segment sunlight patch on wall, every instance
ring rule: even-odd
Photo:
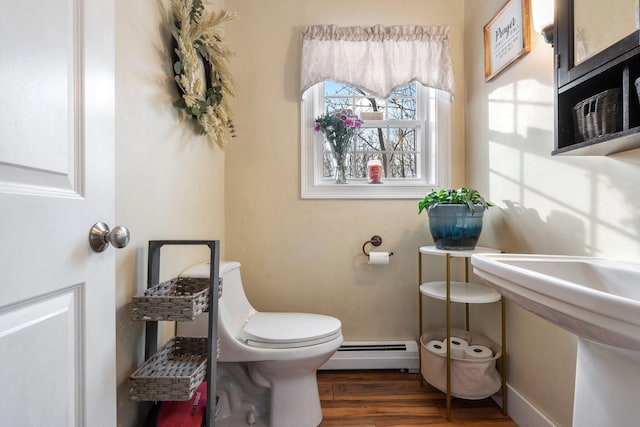
[[[488,115],[490,143],[489,141],[490,196],[503,210],[504,217],[517,240],[514,245],[522,250],[531,250],[536,252],[588,254],[593,250],[594,230],[589,226],[593,208],[593,173],[576,162],[559,160],[550,155],[552,145],[548,143],[553,140],[553,89],[529,78],[501,86],[488,95],[489,110]],[[558,177],[572,177],[575,179],[563,179]]]
[[[532,124],[536,124],[535,129],[550,132],[552,136],[554,129],[553,122],[553,107],[552,98],[553,90],[550,86],[541,84],[537,81],[529,79],[510,83],[495,89],[488,97],[489,110],[488,114],[490,131],[494,132],[509,133],[527,137],[532,129]]]
[[[593,214],[598,220],[597,240],[593,243],[598,247],[600,253],[611,254],[634,261],[638,261],[638,255],[640,236],[640,224],[637,219],[640,208],[640,200],[636,197],[629,197],[630,194],[637,194],[637,183],[640,178],[640,170],[637,163],[627,163],[611,158],[602,159],[602,163],[607,167],[600,168],[599,178],[594,184]]]
[[[621,182],[616,183],[616,172],[624,174],[619,165],[616,171],[603,171],[602,164],[611,161],[605,158],[591,159],[583,158],[579,160],[559,158],[527,152],[525,142],[511,146],[503,142],[490,141],[490,199],[499,206],[523,247],[534,248],[536,252],[598,256],[605,254],[630,254],[637,250],[640,225],[631,222],[633,207],[621,202],[624,192],[620,188]],[[537,230],[535,234],[531,234],[531,230]]]
[[[516,95],[515,86],[513,83],[498,88],[489,95],[489,106],[488,110],[489,128],[491,132],[498,132],[507,134],[515,132],[515,124],[517,123],[516,106]]]
[[[625,225],[629,227],[628,219],[629,213],[627,209],[613,208],[626,198],[620,190],[620,188],[615,186],[609,179],[602,179],[594,183],[595,187],[595,192],[597,198],[594,202],[594,214],[604,222],[611,225],[612,229],[617,229],[628,234],[629,230]],[[634,237],[637,239],[637,235]]]
[[[560,162],[553,158],[530,153],[523,153],[522,172],[522,185],[526,188],[537,194],[547,202],[535,206],[542,210],[564,208],[576,214],[586,215],[590,212],[592,205],[592,195],[591,190],[593,177],[591,171],[575,164]],[[571,179],[559,179],[559,177],[571,177]]]
[[[489,148],[487,160],[490,172],[490,199],[503,210],[503,217],[518,240],[514,245],[525,250],[529,248],[537,252],[602,256],[637,256],[640,227],[636,212],[640,210],[640,203],[630,199],[627,195],[636,193],[635,184],[640,178],[638,164],[634,161],[618,161],[611,157],[567,157],[551,156],[554,127],[553,87],[530,78],[504,84],[487,94],[488,106],[487,112]]]

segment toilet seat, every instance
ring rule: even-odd
[[[290,348],[305,347],[324,343],[335,339],[341,336],[341,323],[338,319],[325,315],[302,313],[269,313],[257,312],[249,318],[241,333],[240,340],[253,347],[272,348]]]

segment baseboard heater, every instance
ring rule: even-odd
[[[416,341],[380,341],[376,342],[354,341],[352,342],[345,342],[327,362],[318,369],[324,370],[355,370],[378,369],[397,369],[406,370],[410,372],[419,372],[419,358],[418,347]]]

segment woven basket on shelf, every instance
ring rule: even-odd
[[[178,277],[149,288],[141,295],[137,295],[132,298],[132,320],[157,321],[165,320],[172,321],[191,321],[204,312],[208,308],[209,278]]]
[[[496,368],[496,362],[502,355],[502,348],[489,339],[479,334],[451,328],[450,332],[452,337],[457,337],[470,344],[476,344],[486,346],[491,350],[492,356],[480,359],[473,359],[451,356],[450,361],[451,374],[450,378],[451,396],[467,399],[481,399],[491,396],[501,388],[501,377]],[[446,329],[436,329],[425,332],[420,339],[421,347],[421,372],[424,379],[433,386],[443,392],[447,392],[447,370],[446,354],[436,354],[428,350],[428,343],[432,340],[443,341],[447,336]]]
[[[575,139],[578,142],[588,140],[600,136],[616,132],[620,129],[619,105],[620,101],[620,88],[615,88],[606,90],[577,103],[574,107]]]
[[[208,338],[180,337],[173,337],[159,350],[133,373],[129,379],[129,396],[132,401],[182,401],[190,399],[200,383],[205,379],[206,373]]]

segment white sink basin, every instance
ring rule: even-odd
[[[474,272],[490,286],[530,311],[588,340],[630,350],[640,350],[640,264],[588,257],[517,254],[474,254],[471,258]]]

